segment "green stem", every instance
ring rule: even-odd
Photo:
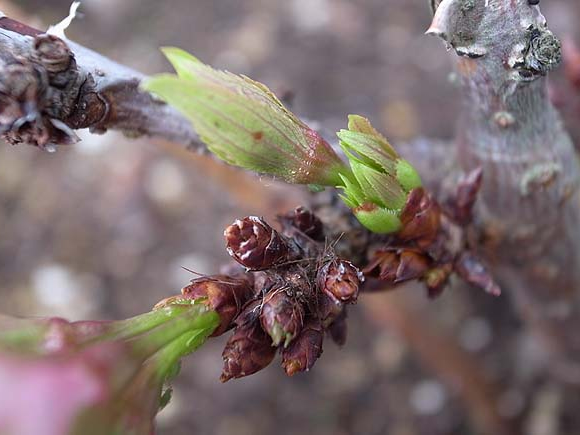
[[[113,340],[124,340],[134,338],[165,324],[181,315],[191,309],[192,305],[171,305],[136,316],[128,319],[111,322],[105,333],[102,333],[97,336],[92,337],[84,342],[85,345],[98,341]]]
[[[179,315],[174,315],[170,321],[152,329],[145,334],[140,336],[134,340],[133,346],[134,350],[144,356],[150,356],[156,353],[162,349],[173,344],[172,342],[180,338],[184,334],[192,332],[200,332],[211,334],[219,324],[219,315],[215,312],[210,310],[204,305],[194,305],[186,307],[180,311]]]
[[[175,367],[179,362],[181,358],[193,352],[204,344],[215,328],[213,325],[212,327],[203,329],[198,329],[185,333],[157,352],[147,363],[151,362],[156,367],[157,373],[161,380],[166,380],[169,374],[173,372]]]

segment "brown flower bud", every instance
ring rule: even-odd
[[[492,295],[497,296],[501,295],[501,289],[485,266],[475,254],[469,251],[467,251],[462,253],[456,261],[455,266],[455,270],[462,279]]]
[[[276,353],[276,348],[272,346],[271,338],[263,330],[257,318],[252,321],[248,321],[237,326],[227,343],[222,354],[224,364],[222,374],[220,379],[223,383],[234,378],[239,378],[250,375],[259,371],[271,363]]]
[[[218,336],[222,334],[232,327],[232,323],[242,309],[245,303],[254,296],[254,290],[249,281],[243,277],[232,277],[221,275],[215,275],[217,276],[205,277],[193,280],[190,284],[182,289],[182,297],[189,299],[203,299],[206,304],[212,309],[217,312],[220,317],[220,324],[211,336]]]
[[[275,347],[281,344],[286,348],[290,343],[299,333],[303,325],[304,310],[302,306],[299,302],[288,295],[285,291],[278,289],[273,289],[265,297],[262,305],[261,320],[262,327],[270,336]]]
[[[381,280],[391,284],[398,284],[407,281],[421,278],[428,270],[430,265],[430,261],[427,256],[418,253],[410,250],[399,250],[397,251],[378,251],[374,254],[374,258],[364,270],[367,273],[372,276],[377,276]]]
[[[323,225],[319,218],[311,211],[303,207],[297,207],[293,212],[284,217],[288,219],[292,226],[296,228],[312,239],[320,241],[324,240],[324,230]]]
[[[48,77],[41,67],[28,61],[24,61],[0,66],[0,132],[9,143],[15,145],[22,143],[27,143],[43,148],[52,143],[67,144],[78,142],[78,138],[72,129],[63,122],[57,119],[51,111],[51,116],[45,116],[45,112],[48,112],[51,101],[47,100],[49,96],[54,99],[54,95],[47,94]],[[50,107],[62,109],[65,105],[60,99],[58,104],[54,104]]]
[[[342,346],[346,343],[348,329],[347,327],[348,325],[346,320],[347,318],[346,306],[341,312],[338,318],[329,326],[328,331],[332,339],[337,345]]]
[[[262,219],[254,216],[250,216],[240,220],[237,220],[225,230],[224,234],[227,244],[227,249],[232,258],[242,265],[251,270],[260,270],[267,269],[286,260],[288,256],[289,247],[285,239],[268,224]]]
[[[316,313],[319,319],[321,320],[323,328],[327,328],[341,316],[345,308],[344,304],[336,299],[334,296],[330,296],[325,293],[321,293],[319,296],[316,307]]]
[[[477,168],[462,177],[459,181],[453,203],[451,206],[452,210],[453,220],[460,225],[464,226],[470,223],[473,218],[472,214],[474,205],[481,187],[483,178],[483,172],[482,168]]]
[[[409,251],[403,251],[400,255],[400,263],[397,270],[395,283],[400,283],[402,282],[421,278],[428,269],[429,267],[429,260],[424,256],[415,252]]]
[[[291,344],[288,348],[284,349],[282,353],[282,365],[287,375],[291,376],[297,373],[310,370],[322,353],[322,346],[324,333],[320,320],[310,319],[305,324],[301,332]]]
[[[397,235],[401,240],[416,240],[421,239],[425,241],[432,241],[438,233],[440,226],[441,211],[437,202],[422,188],[418,188],[412,190],[409,194],[404,208],[400,218],[402,224],[402,228]]]
[[[338,302],[349,303],[355,303],[358,297],[359,290],[359,286],[364,279],[363,275],[353,264],[348,261],[339,259],[334,259],[323,266],[318,272],[317,280],[320,290]]]
[[[376,277],[383,281],[394,283],[396,280],[396,275],[400,262],[399,257],[396,252],[379,250],[373,254],[373,258],[363,271],[365,275]]]

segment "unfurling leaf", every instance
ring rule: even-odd
[[[230,164],[260,173],[278,177],[289,183],[334,186],[341,184],[339,172],[348,170],[329,144],[317,133],[284,107],[280,101],[266,86],[247,77],[213,69],[187,53],[177,48],[165,48],[163,52],[175,68],[177,75],[164,74],[153,77],[144,83],[145,88],[176,108],[191,120],[200,137],[217,157]]]
[[[366,118],[356,115],[349,115],[348,130],[342,130],[337,134],[340,140],[340,144],[348,158],[351,166],[352,174],[343,173],[341,188],[345,191],[341,197],[344,201],[353,211],[361,223],[370,230],[377,233],[391,233],[401,230],[403,223],[400,218],[412,191],[421,187],[421,180],[417,172],[411,164],[400,157],[384,136],[377,131]]]

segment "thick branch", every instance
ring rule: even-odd
[[[156,136],[199,150],[204,149],[189,121],[174,109],[139,90],[139,84],[144,76],[101,55],[70,41],[65,42],[11,19],[5,17],[0,19],[0,129],[11,143],[27,142],[44,147],[51,144],[71,143],[77,140],[72,129],[90,128],[94,132],[103,132],[109,129],[120,130],[131,136]]]
[[[569,370],[568,363],[580,363],[580,343],[576,333],[580,328],[580,209],[578,194],[580,169],[572,143],[547,95],[545,74],[560,62],[560,43],[547,28],[545,19],[537,7],[526,0],[493,0],[477,2],[458,0],[444,0],[439,6],[429,33],[440,36],[453,47],[459,56],[457,68],[465,95],[465,108],[459,127],[457,146],[459,161],[464,170],[480,166],[484,169],[484,183],[479,204],[480,241],[489,258],[497,264],[496,270],[504,279],[523,318],[542,336],[568,369],[559,371],[566,379],[580,382],[577,370]]]

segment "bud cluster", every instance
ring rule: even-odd
[[[337,257],[325,242],[323,224],[310,210],[300,207],[280,217],[281,231],[274,230],[264,219],[253,216],[237,220],[224,231],[228,254],[246,270],[236,273],[229,267],[230,274],[198,278],[182,289],[182,295],[171,298],[169,303],[177,303],[181,300],[204,304],[219,314],[221,320],[213,335],[220,335],[233,327],[233,332],[226,344],[223,353],[224,366],[221,378],[223,382],[255,373],[270,364],[278,351],[281,355],[281,364],[287,375],[309,370],[320,356],[325,332],[340,346],[346,341],[346,305],[356,303],[360,285],[364,279],[362,273],[350,262]]]
[[[393,286],[407,281],[418,280],[424,283],[430,297],[436,297],[442,292],[454,272],[467,282],[493,295],[500,295],[500,289],[480,259],[470,251],[465,229],[471,224],[474,206],[482,181],[482,171],[478,168],[459,179],[455,193],[443,207],[422,188],[413,189],[409,194],[400,216],[402,228],[388,241],[387,245],[373,251],[370,255],[370,259],[364,270],[365,274],[377,278],[383,282]]]
[[[388,234],[400,231],[404,225],[401,219],[401,213],[413,190],[421,187],[421,180],[419,175],[412,165],[401,157],[382,134],[377,131],[366,118],[356,115],[349,115],[348,130],[342,130],[337,134],[340,140],[340,145],[348,158],[351,171],[341,173],[342,186],[338,186],[343,190],[342,199],[351,209],[362,225],[374,233],[383,234]]]

